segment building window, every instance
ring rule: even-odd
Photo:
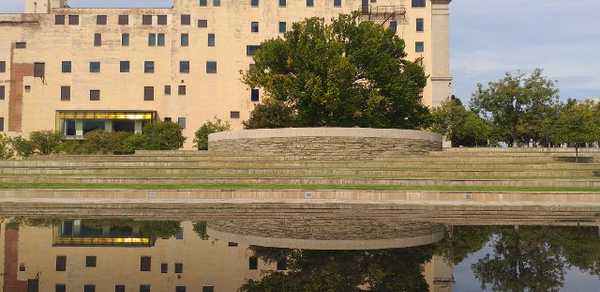
[[[306,0],[306,6],[309,7],[314,7],[314,0]]]
[[[416,31],[419,32],[424,32],[424,19],[422,18],[417,18],[416,21]]]
[[[168,273],[168,264],[166,263],[161,263],[161,273]],[[167,118],[165,118],[165,123],[167,120]],[[169,120],[170,122],[170,117]]]
[[[84,284],[84,292],[94,292],[96,291],[95,287],[96,289],[95,285],[90,284],[86,284],[85,286]]]
[[[64,284],[56,284],[55,287],[55,292],[66,292],[66,285]]]
[[[25,42],[16,42],[15,44],[15,48],[18,49],[25,49],[27,47],[27,43]]]
[[[100,62],[90,62],[90,72],[93,73],[99,73],[101,70],[101,66]]]
[[[100,33],[95,33],[94,36],[94,46],[98,47],[102,45],[102,37]]]
[[[129,33],[123,33],[121,39],[121,45],[124,46],[129,46]]]
[[[208,36],[208,47],[214,47],[216,44],[216,37],[214,33],[209,33]]]
[[[65,256],[56,256],[56,271],[66,271],[67,257]]]
[[[189,45],[189,34],[185,33],[183,33],[181,34],[180,43],[181,47],[188,47]]]
[[[259,5],[259,0],[251,0],[251,7],[258,7]]]
[[[287,5],[287,0],[279,0],[279,6],[282,7],[286,7]]]
[[[145,25],[152,25],[152,15],[143,15],[142,18],[142,24]]]
[[[151,271],[151,257],[147,256],[143,256],[141,257],[140,258],[140,271],[144,272]]]
[[[72,65],[71,61],[62,61],[62,73],[71,73],[72,71]],[[1,69],[0,72],[2,72]]]
[[[285,258],[277,260],[276,269],[279,271],[283,270],[287,270],[287,259]]]
[[[65,23],[65,15],[55,15],[55,25],[64,25]]]
[[[213,0],[213,6],[215,7],[219,7],[221,5],[221,1],[219,0]]]
[[[207,26],[207,20],[205,19],[199,19],[198,22],[198,27],[201,28],[206,28]]]
[[[155,70],[154,61],[145,61],[144,64],[144,73],[154,73]]]
[[[158,33],[157,36],[157,46],[162,47],[166,46],[165,45],[165,34],[163,33]]]
[[[130,72],[130,61],[120,61],[120,72],[122,73],[126,73]]]
[[[147,285],[140,285],[140,287],[139,292],[151,292],[151,286],[146,284]]]
[[[260,94],[259,89],[255,88],[252,88],[251,91],[251,101],[254,102],[258,102],[260,98]]]
[[[154,33],[150,33],[148,36],[148,46],[156,46],[156,34]]]
[[[280,21],[279,24],[279,33],[285,33],[287,30],[287,23],[282,21]]]
[[[247,56],[254,56],[259,47],[258,45],[248,45],[247,48]]]
[[[4,117],[0,117],[0,132],[4,132]]]
[[[342,5],[342,1],[340,0],[334,0],[334,7],[341,7]]]
[[[251,256],[253,257],[249,257],[249,270],[257,270],[258,268],[258,258],[255,256]]]
[[[121,25],[128,25],[129,23],[129,15],[119,15],[118,18],[118,24]]]
[[[6,61],[0,61],[0,73],[2,73],[6,72]]]
[[[240,117],[240,112],[238,111],[231,111],[230,114],[230,118],[233,119],[239,119]]]
[[[206,73],[211,74],[217,73],[217,62],[215,61],[207,61],[206,64]]]
[[[168,19],[167,15],[158,15],[157,18],[157,24],[160,25],[167,25],[167,19]]]
[[[45,78],[45,63],[37,62],[36,62],[34,64],[34,70],[33,74],[34,78]]]
[[[153,101],[154,99],[154,87],[150,86],[145,86],[144,89],[144,100],[147,101]]]
[[[182,272],[183,274],[183,264],[181,263],[175,263],[175,273],[181,274]],[[185,118],[178,118],[178,125],[183,129],[185,129]]]
[[[206,7],[208,5],[208,1],[206,0],[199,0],[199,6],[204,7]]]
[[[165,85],[164,88],[164,95],[168,95],[167,96],[171,95],[171,86],[169,85]]]
[[[186,286],[176,286],[175,292],[186,292]]]
[[[116,285],[115,288],[115,292],[125,292],[125,285]]]
[[[202,288],[202,292],[214,292],[214,286],[203,286]]]
[[[185,15],[181,15],[181,25],[190,25],[191,23],[191,15],[187,14],[183,14]]]
[[[69,25],[79,25],[79,15],[69,15],[68,17],[69,21]]]
[[[251,32],[256,33],[260,32],[259,31],[259,23],[254,21],[252,22],[251,23]]]
[[[179,68],[179,72],[185,74],[189,73],[190,71],[190,62],[188,61],[180,61]]]
[[[415,52],[419,53],[423,53],[425,51],[425,47],[424,42],[418,41],[419,42],[415,42]]]
[[[0,100],[5,100],[5,87],[4,85],[0,85]]]
[[[97,263],[97,257],[95,256],[86,256],[86,267],[96,267]]]
[[[61,101],[70,101],[71,97],[71,87],[69,86],[61,86]]]
[[[106,25],[107,23],[107,15],[97,15],[96,19],[97,25]]]
[[[100,99],[100,90],[94,89],[92,90],[90,90],[90,101],[99,101]]]
[[[185,85],[179,85],[178,88],[178,95],[186,95],[187,91],[187,89]]]
[[[412,7],[426,7],[426,0],[412,0]]]
[[[390,21],[389,27],[388,29],[394,33],[398,32],[397,31],[397,21]]]

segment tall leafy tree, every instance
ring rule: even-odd
[[[551,130],[549,130],[551,139],[555,144],[561,144],[565,143],[574,146],[576,150],[576,156],[578,160],[579,148],[589,143],[597,142],[600,138],[600,124],[597,123],[597,118],[595,115],[594,104],[589,102],[578,102],[574,100],[570,100],[561,106],[557,118],[550,123]]]
[[[255,65],[243,74],[243,80],[248,86],[262,89],[266,98],[272,100],[264,106],[288,107],[285,111],[275,110],[289,114],[289,118],[277,117],[278,121],[287,121],[294,126],[338,126],[349,127],[354,126],[388,128],[417,128],[423,126],[428,120],[428,108],[422,104],[421,93],[426,84],[427,78],[421,66],[406,59],[405,43],[392,32],[373,22],[360,21],[359,15],[342,15],[327,24],[324,19],[312,18],[295,24],[283,37],[263,42],[254,57]],[[258,113],[254,113],[246,125],[262,126],[266,123],[255,123],[252,119],[261,120],[261,115],[274,113],[262,107]]]
[[[452,143],[453,147],[462,146],[483,146],[487,145],[491,132],[488,122],[484,120],[477,114],[472,111],[465,108],[460,100],[455,98],[451,98],[443,103],[439,106],[433,109],[432,114],[432,125],[431,130],[438,133],[446,136]]]

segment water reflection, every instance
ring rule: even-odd
[[[230,219],[222,218],[192,221],[156,221],[125,219],[26,218],[14,217],[3,219],[0,241],[3,292],[54,291],[203,291],[249,291],[451,291],[457,287],[492,291],[556,291],[564,287],[566,276],[576,268],[585,273],[586,291],[596,291],[600,281],[600,234],[597,226],[517,226],[461,226],[387,218],[331,220],[270,218],[240,218]],[[472,274],[478,283],[455,283],[456,272]],[[453,269],[470,262],[467,271]]]

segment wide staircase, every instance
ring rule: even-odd
[[[131,155],[40,156],[21,161],[0,161],[0,184],[44,184],[155,185],[181,187],[206,184],[223,185],[273,185],[358,186],[404,186],[422,189],[447,187],[482,188],[504,187],[525,188],[566,188],[587,190],[600,187],[600,151],[582,154],[592,160],[585,163],[567,162],[560,157],[574,156],[574,153],[552,152],[529,149],[505,151],[463,149],[454,149],[423,155],[412,155],[382,158],[378,160],[359,160],[341,157],[322,157],[307,159],[300,157],[270,157],[258,159],[251,157],[210,157],[206,152],[194,151],[183,151],[141,152]]]

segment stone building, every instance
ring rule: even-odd
[[[80,138],[84,133],[98,128],[114,131],[140,132],[145,123],[158,119],[176,122],[183,126],[186,137],[192,137],[195,130],[205,121],[217,117],[230,121],[238,129],[261,98],[261,91],[242,85],[240,72],[247,69],[252,62],[252,54],[262,41],[280,36],[295,22],[314,16],[330,19],[342,13],[361,12],[364,17],[394,30],[405,40],[408,58],[422,63],[429,77],[428,84],[423,93],[425,105],[436,105],[450,93],[448,17],[449,0],[174,0],[172,8],[129,8],[123,9],[69,8],[65,0],[25,0],[25,14],[0,14],[0,130],[13,135],[25,135],[34,130],[59,130],[68,138]]]

